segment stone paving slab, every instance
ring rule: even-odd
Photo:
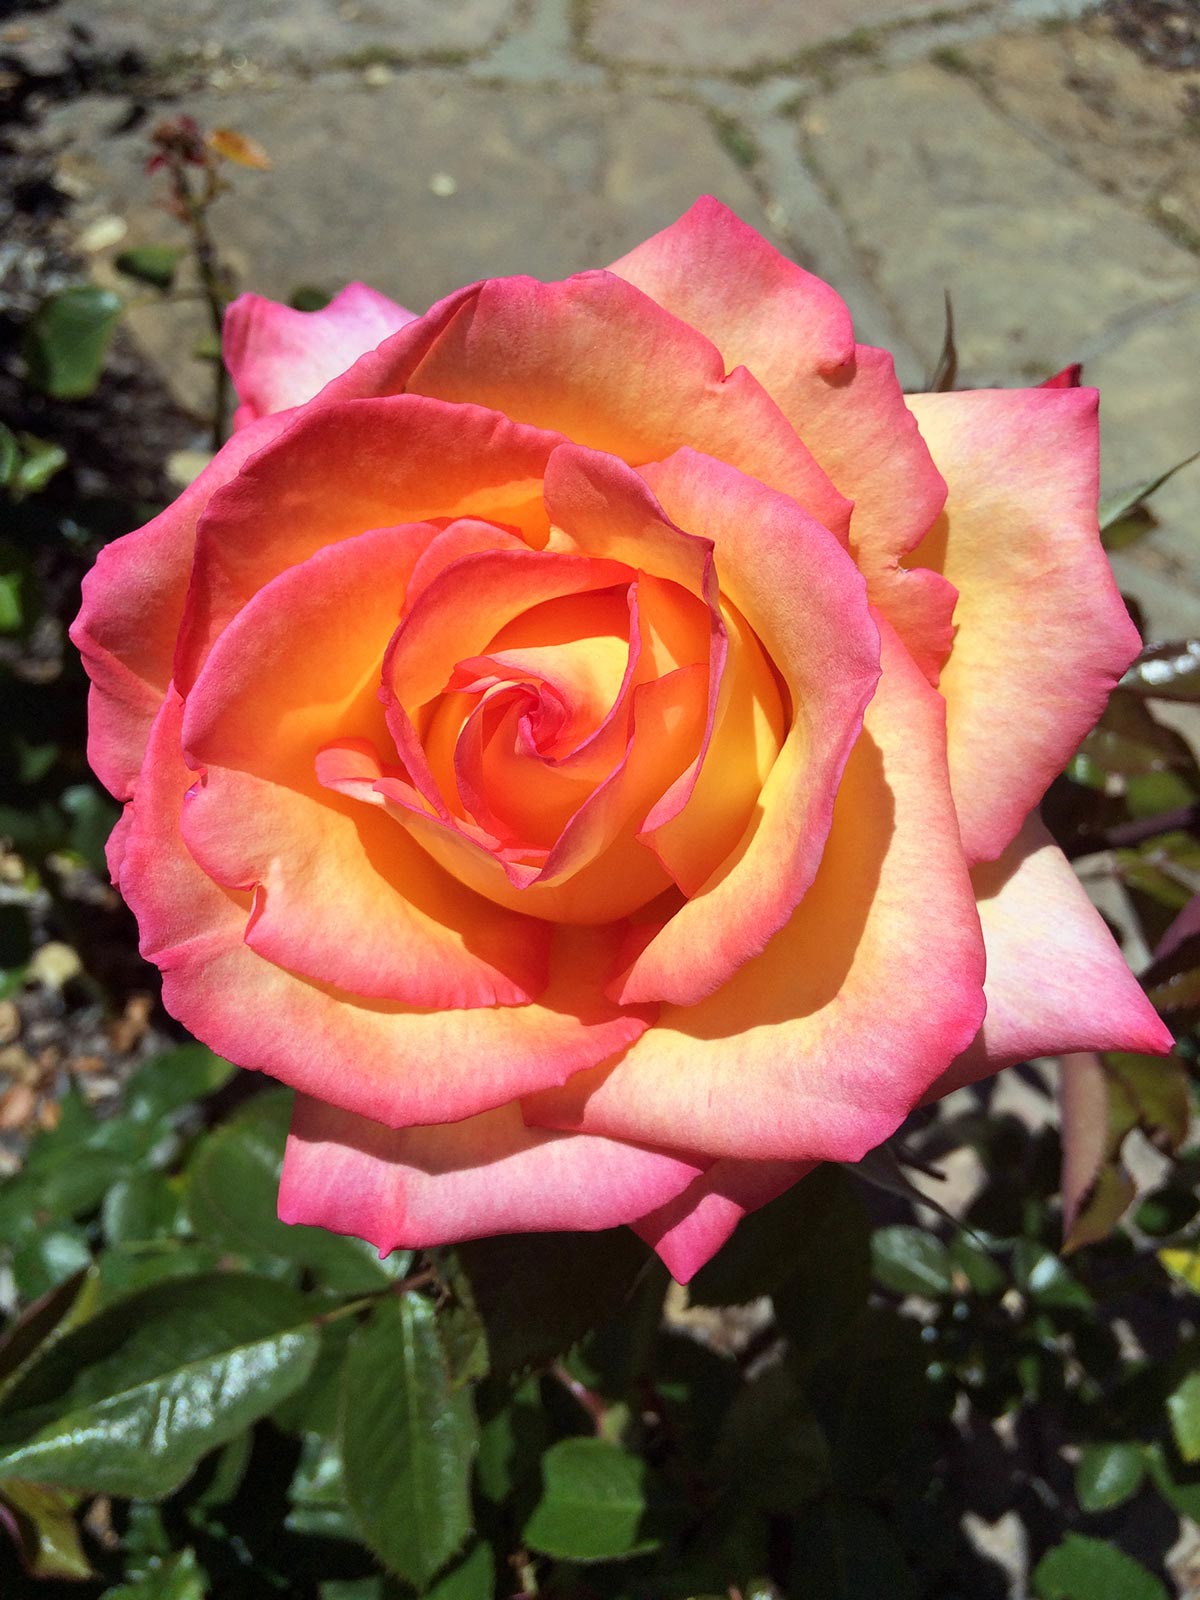
[[[866,75],[810,102],[801,120],[808,151],[885,299],[916,347],[932,361],[943,333],[943,288],[952,293],[958,330],[961,384],[1030,382],[1098,348],[1119,324],[1200,290],[1200,263],[1148,222],[1096,188],[994,110],[971,84],[928,63],[878,77]]]
[[[735,5],[726,0],[589,0],[584,11],[583,46],[612,62],[657,66],[671,71],[692,70],[723,72],[755,69],[787,63],[807,52],[850,38],[859,48],[870,50],[872,30],[897,22],[976,10],[977,0],[830,0],[743,0]]]
[[[449,290],[481,277],[526,272],[549,280],[612,260],[683,212],[701,192],[712,192],[765,232],[770,226],[747,176],[720,144],[704,111],[686,102],[605,92],[500,90],[455,79],[403,76],[373,91],[356,79],[326,76],[296,92],[241,91],[188,98],[188,109],[204,124],[227,124],[258,139],[275,162],[270,173],[236,172],[234,187],[213,209],[213,226],[243,285],[280,299],[302,283],[333,290],[358,277],[419,312]],[[144,176],[145,131],[91,139],[86,152],[72,139],[69,170],[91,216],[116,214],[129,226],[116,248],[179,237],[177,228],[155,203],[156,186]],[[150,304],[133,312],[131,326],[191,405],[203,401],[204,375],[176,358],[190,340],[179,332],[179,307]]]
[[[982,89],[1007,116],[1048,141],[1097,186],[1153,216],[1193,246],[1200,244],[1200,70],[1167,72],[1143,60],[1118,39],[1108,19],[1097,16],[1076,27],[989,38],[944,54],[947,62],[975,75]]]
[[[517,10],[517,0],[252,0],[99,0],[65,0],[57,15],[67,22],[87,27],[98,39],[129,45],[155,60],[226,52],[255,60],[309,64],[347,59],[365,54],[431,58],[457,56],[486,48],[498,38]]]

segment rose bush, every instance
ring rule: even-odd
[[[359,284],[311,314],[245,295],[228,312],[225,352],[240,402],[235,435],[175,505],[100,555],[73,633],[91,676],[90,759],[124,808],[109,858],[175,1016],[216,1050],[299,1090],[279,1200],[283,1217],[360,1235],[386,1250],[500,1232],[633,1225],[683,1280],[714,1252],[741,1218],[821,1161],[859,1159],[924,1099],[1035,1053],[1113,1048],[1160,1051],[1171,1042],[1033,809],[1140,646],[1098,541],[1096,393],[1075,387],[904,396],[885,352],[857,344],[842,300],[711,200],[612,266],[548,285],[520,277],[471,285],[416,318]]]

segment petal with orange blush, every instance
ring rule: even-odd
[[[245,934],[248,945],[277,964],[357,994],[425,1006],[480,1006],[523,1003],[544,984],[547,932],[535,922],[506,913],[463,889],[387,818],[335,796],[317,780],[315,756],[330,739],[381,735],[385,729],[376,691],[379,663],[403,605],[408,574],[438,532],[422,524],[366,533],[327,547],[266,585],[221,634],[187,700],[182,738],[190,765],[204,774],[185,805],[181,827],[189,847],[211,877],[232,888],[257,890],[254,913]]]
[[[395,1127],[461,1120],[568,1077],[624,1048],[645,1029],[653,1013],[618,1008],[605,1001],[597,985],[614,958],[609,930],[556,930],[548,985],[538,1001],[525,1006],[433,1012],[361,997],[301,977],[257,954],[244,940],[250,896],[223,889],[205,874],[185,847],[179,829],[180,808],[194,777],[180,755],[182,706],[172,691],[156,720],[126,839],[118,886],[139,921],[142,954],[162,968],[165,1009],[211,1048],[246,1068],[261,1070],[327,1103]]]
[[[385,1253],[395,1248],[423,1248],[509,1232],[604,1229],[631,1221],[647,1203],[663,1205],[694,1181],[703,1163],[687,1157],[610,1140],[527,1129],[515,1104],[455,1124],[395,1130],[301,1095],[295,1104],[280,1188],[279,1213],[284,1222],[309,1224],[366,1239]]]
[[[1173,1046],[1172,1036],[1145,995],[1070,864],[1035,815],[1027,820],[1018,838],[997,861],[978,865],[972,872],[987,955],[987,1014],[979,1035],[931,1090],[930,1099],[992,1074],[1007,1065],[1039,1055],[1108,1050],[1166,1054]]]
[[[899,557],[913,549],[941,511],[947,488],[910,416],[888,352],[854,342],[850,314],[832,287],[781,255],[768,241],[711,197],[702,197],[683,217],[615,263],[611,269],[714,342],[728,366],[745,365],[765,388],[837,488],[854,502],[849,537],[874,602],[883,610],[933,682],[949,647],[953,591],[943,580],[917,579],[896,565]]]
[[[851,509],[756,378],[741,366],[730,372],[711,341],[623,280],[607,272],[588,272],[549,285],[522,277],[489,280],[462,301],[424,357],[402,380],[406,391],[452,401],[477,403],[636,465],[663,458],[685,444],[720,458],[799,500],[821,523],[845,539]]]
[[[222,352],[240,402],[235,422],[240,427],[258,417],[300,405],[314,398],[329,380],[346,371],[358,357],[415,319],[413,314],[363,283],[351,282],[319,310],[307,313],[254,294],[242,294],[227,309],[222,332]]]
[[[950,489],[944,515],[910,560],[943,573],[959,590],[954,644],[939,685],[947,701],[951,781],[969,860],[996,859],[1102,711],[1110,690],[1141,647],[1138,633],[1126,611],[1099,539],[1097,519],[1098,440],[1094,389],[1039,389],[912,395],[908,401]]]
[[[184,693],[191,686],[212,643],[229,621],[265,584],[325,546],[378,527],[430,519],[478,518],[545,539],[546,526],[540,491],[545,462],[558,439],[472,405],[450,406],[415,395],[307,406],[277,443],[264,449],[208,501],[199,522],[192,579],[175,659],[175,680]]]
[[[750,823],[720,866],[638,954],[614,992],[624,999],[666,999],[690,1005],[719,988],[785,924],[812,881],[821,858],[842,768],[860,731],[863,711],[880,673],[878,632],[867,605],[864,582],[848,555],[796,503],[708,457],[683,451],[643,472],[672,523],[713,541],[719,586],[759,640],[790,695],[792,721],[786,739],[760,789]]]
[[[168,508],[144,526],[105,546],[83,580],[81,609],[69,632],[92,681],[88,719],[88,760],[96,774],[118,799],[131,796],[151,727],[171,679],[177,634],[184,611],[195,546],[197,522],[215,490],[234,479],[249,459],[284,432],[294,419],[290,416],[273,416],[241,430]]]
[[[563,1089],[526,1099],[528,1122],[744,1158],[747,1150],[764,1160],[856,1160],[888,1136],[975,1034],[983,1015],[983,942],[949,792],[945,760],[943,704],[882,620],[884,669],[861,736],[841,779],[833,822],[815,880],[783,929],[710,997],[688,1007],[663,1006],[658,1022],[616,1061],[573,1078]]]
[[[633,1229],[659,1256],[677,1282],[686,1283],[726,1243],[744,1216],[774,1200],[811,1171],[815,1163],[724,1159],[718,1160],[675,1197],[633,1222]]]

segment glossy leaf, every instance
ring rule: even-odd
[[[210,1590],[193,1551],[188,1548],[156,1563],[136,1582],[106,1591],[100,1600],[207,1600]]]
[[[1110,1542],[1070,1533],[1062,1544],[1047,1552],[1038,1563],[1033,1575],[1033,1590],[1039,1600],[1126,1600],[1168,1600],[1167,1592],[1159,1580],[1139,1563]]]
[[[953,1283],[953,1266],[949,1251],[939,1238],[923,1229],[905,1225],[894,1225],[877,1229],[871,1238],[874,1277],[883,1286],[901,1294],[915,1294],[934,1299],[949,1294]]]
[[[521,1234],[492,1237],[457,1246],[455,1254],[468,1279],[475,1306],[486,1328],[490,1372],[503,1376],[547,1364],[620,1309],[652,1254],[630,1230],[622,1228],[590,1233]]]
[[[306,1300],[271,1280],[232,1274],[214,1274],[154,1286],[115,1304],[68,1334],[12,1388],[0,1409],[0,1476],[157,1500],[185,1480],[202,1456],[242,1431],[304,1382],[317,1352],[317,1337]]]
[[[656,1548],[659,1540],[648,1528],[648,1469],[645,1461],[600,1438],[577,1437],[560,1440],[542,1457],[543,1490],[541,1499],[525,1525],[523,1537],[531,1549],[566,1561],[587,1562],[624,1558]]]
[[[91,286],[78,286],[62,290],[43,301],[26,329],[25,353],[31,382],[41,391],[57,399],[80,399],[92,394],[99,382],[111,339],[123,304],[115,293]]]
[[[1189,638],[1157,645],[1144,651],[1121,679],[1121,688],[1149,697],[1194,703],[1200,701],[1200,638]]]
[[[1123,1504],[1138,1491],[1146,1475],[1146,1461],[1142,1448],[1135,1443],[1116,1442],[1089,1445],[1082,1451],[1075,1473],[1075,1493],[1081,1508],[1088,1512],[1102,1512]]]
[[[426,1587],[464,1543],[471,1529],[470,1476],[479,1430],[468,1389],[452,1390],[432,1302],[412,1292],[382,1303],[352,1341],[344,1369],[340,1432],[344,1482],[350,1512],[363,1537],[385,1566],[419,1588]]]

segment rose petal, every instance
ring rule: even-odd
[[[149,734],[172,675],[172,662],[189,583],[198,520],[215,490],[235,478],[247,460],[284,432],[294,418],[280,415],[241,430],[168,508],[141,528],[105,546],[83,581],[83,603],[69,634],[92,681],[88,720],[88,762],[113,795],[124,800],[132,793]]]
[[[1098,536],[1096,391],[1088,389],[1039,389],[912,395],[909,402],[950,489],[945,513],[911,560],[944,573],[959,591],[954,646],[939,685],[947,701],[951,780],[968,858],[974,860],[997,858],[1103,709],[1110,691],[1141,645],[1121,599]]]
[[[844,537],[850,509],[755,378],[741,368],[728,373],[713,344],[627,283],[607,272],[588,272],[552,285],[518,277],[488,281],[460,305],[422,361],[404,378],[407,390],[451,401],[471,401],[639,466],[688,445],[726,461],[798,499],[820,522]]]
[[[680,1155],[604,1139],[526,1129],[514,1104],[450,1125],[394,1130],[302,1095],[297,1097],[281,1180],[278,1212],[285,1222],[315,1225],[369,1240],[385,1253],[400,1247],[423,1248],[509,1232],[603,1229],[631,1221],[649,1201],[660,1206],[693,1181],[703,1164]]]
[[[896,564],[929,529],[944,504],[946,487],[907,411],[889,353],[854,341],[849,311],[833,289],[780,254],[764,238],[711,197],[702,197],[676,222],[615,263],[611,270],[648,293],[656,302],[713,341],[728,366],[745,365],[766,390],[829,477],[854,503],[849,536],[871,594],[934,682],[949,645],[954,595],[945,581],[913,578]]]
[[[527,1122],[742,1157],[750,1149],[761,1160],[855,1160],[888,1136],[977,1031],[983,1014],[983,943],[950,797],[944,758],[944,707],[882,620],[884,672],[839,789],[833,824],[816,879],[784,929],[709,998],[690,1008],[664,1007],[657,1024],[616,1062],[575,1077],[563,1089],[525,1100]]]
[[[254,294],[242,294],[226,310],[222,336],[223,355],[241,404],[237,420],[239,427],[258,417],[303,404],[318,394],[328,381],[347,370],[361,356],[414,319],[414,315],[366,285],[352,281],[322,309],[314,312],[301,311]]]
[[[1007,1065],[1041,1055],[1107,1050],[1168,1054],[1174,1041],[1133,976],[1099,913],[1095,910],[1071,866],[1036,816],[1029,817],[1018,837],[998,861],[977,866],[972,874],[985,941],[987,1014],[979,1036],[932,1089],[931,1099],[991,1074]]]
[[[188,697],[182,730],[188,763],[205,774],[184,808],[182,827],[186,844],[210,876],[229,887],[257,890],[246,942],[262,956],[308,977],[362,995],[429,1007],[468,1007],[524,1003],[544,984],[548,932],[530,919],[514,917],[463,889],[384,816],[334,795],[317,780],[316,754],[332,737],[361,738],[385,732],[376,687],[381,658],[404,603],[408,575],[438,532],[427,524],[372,531],[327,547],[265,585],[220,635]]]
[[[261,451],[232,482],[212,496],[199,523],[192,580],[175,660],[175,682],[187,692],[220,630],[270,580],[324,546],[377,527],[436,518],[478,518],[532,531],[544,543],[546,526],[540,491],[545,462],[557,439],[472,405],[450,406],[414,395],[308,406],[278,443]]]
[[[597,987],[613,961],[612,937],[607,931],[558,930],[548,986],[538,1002],[526,1006],[485,1008],[467,1012],[423,1011],[395,1003],[367,1000],[310,982],[264,959],[243,942],[250,897],[225,890],[207,877],[184,847],[178,826],[184,795],[194,778],[180,755],[182,705],[171,692],[155,723],[135,799],[118,886],[139,921],[142,954],[163,970],[163,1001],[168,1011],[214,1050],[244,1067],[264,1071],[319,1099],[395,1127],[464,1119],[569,1076],[614,1054],[646,1028],[651,1013],[619,1010],[605,1002]]]
[[[686,449],[644,473],[671,520],[685,529],[700,531],[714,543],[720,588],[755,632],[791,694],[794,724],[761,790],[753,818],[732,853],[635,958],[615,992],[626,1000],[662,998],[689,1005],[718,988],[784,925],[813,880],[824,846],[841,771],[860,729],[863,710],[878,678],[878,638],[866,604],[863,581],[847,554],[791,500],[708,458]]]
[[[725,1159],[718,1160],[679,1194],[632,1223],[634,1231],[657,1252],[675,1280],[685,1284],[724,1245],[744,1216],[778,1197],[813,1169],[814,1163]]]

